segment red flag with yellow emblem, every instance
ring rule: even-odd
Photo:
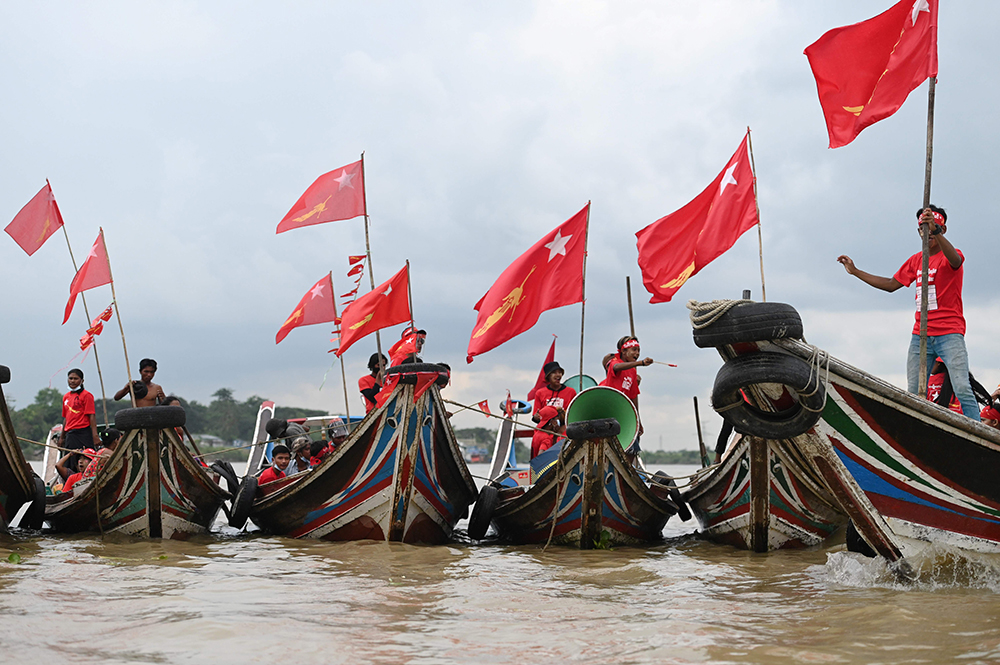
[[[583,269],[586,252],[586,242],[590,202],[583,209],[545,236],[509,266],[474,307],[478,314],[467,353],[467,362],[472,362],[474,356],[487,352],[532,327],[544,311],[584,301]]]
[[[335,221],[345,220],[364,215],[366,211],[364,189],[363,160],[353,163],[322,175],[311,185],[277,226],[276,234],[296,228]]]
[[[332,281],[332,273],[328,273],[319,280],[302,298],[291,315],[287,319],[276,334],[276,344],[281,342],[293,328],[334,321],[337,316],[336,306]]]
[[[74,307],[77,296],[84,291],[113,282],[102,228],[87,257],[75,275],[70,286],[70,296],[65,309],[63,325],[67,322]]]
[[[30,256],[38,250],[45,241],[64,224],[61,215],[48,181],[45,186],[22,208],[5,230],[24,251]]]
[[[352,344],[371,333],[390,326],[409,321],[411,317],[408,295],[408,270],[405,266],[390,279],[372,291],[360,297],[345,308],[341,317],[340,346],[335,352],[339,358]]]
[[[740,146],[723,170],[701,194],[679,210],[658,220],[637,233],[638,263],[641,270],[645,287],[652,295],[650,303],[668,302],[687,280],[731,247],[742,234],[758,223],[754,193],[755,185],[748,152],[749,131]]]

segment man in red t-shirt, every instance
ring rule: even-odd
[[[385,356],[375,353],[370,358],[368,364],[370,374],[361,377],[358,382],[359,390],[365,403],[366,413],[370,412],[376,405],[376,399],[383,386],[380,370],[389,366],[388,361]]]
[[[282,444],[278,444],[273,447],[272,452],[272,465],[263,471],[258,479],[258,484],[261,485],[285,477],[291,458],[289,448]]]
[[[961,405],[964,415],[980,421],[980,412],[970,383],[968,357],[964,336],[966,326],[963,312],[962,289],[964,270],[964,256],[946,237],[947,214],[943,209],[932,205],[917,212],[919,223],[928,223],[930,231],[929,244],[927,342],[925,363],[929,370],[935,358],[940,357],[946,366],[955,395]],[[919,333],[921,292],[922,253],[918,252],[910,257],[891,278],[876,276],[858,269],[848,255],[841,255],[837,259],[849,274],[880,290],[892,292],[916,282],[916,322],[913,329],[907,359],[908,391],[918,393],[920,361],[919,354],[920,337]]]
[[[640,378],[637,373],[636,368],[640,366],[650,366],[654,361],[650,358],[638,359],[640,354],[640,344],[636,337],[626,336],[619,339],[617,346],[619,352],[614,355],[606,365],[607,376],[599,385],[611,387],[620,390],[632,401],[638,415],[638,397],[640,393],[639,386]],[[641,436],[644,432],[640,417],[638,425],[637,436]]]
[[[553,361],[544,365],[543,370],[546,381],[546,385],[536,390],[535,394],[532,421],[540,424],[540,410],[547,405],[555,408],[561,425],[565,426],[565,410],[576,395],[575,389],[561,384],[561,380],[564,375],[564,370],[557,362]]]
[[[96,424],[95,412],[95,401],[93,395],[83,387],[83,371],[77,368],[69,370],[67,380],[70,391],[64,395],[62,403],[62,416],[64,420],[61,447],[73,450],[90,447],[97,449],[101,446]]]

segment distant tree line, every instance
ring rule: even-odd
[[[180,399],[186,413],[187,430],[194,434],[211,434],[228,443],[239,440],[249,441],[253,435],[253,429],[259,408],[264,399],[256,394],[243,401],[236,400],[231,389],[221,388],[212,395],[213,399],[208,405]],[[62,423],[62,392],[52,388],[45,388],[38,392],[33,403],[21,409],[11,408],[11,415],[16,435],[35,442],[44,442],[51,427]],[[109,424],[113,424],[115,412],[132,406],[127,399],[117,402],[109,400],[96,399],[97,422],[100,428],[104,423],[104,405],[107,409]],[[279,406],[274,413],[277,418],[285,419],[324,415],[325,411]],[[22,442],[22,448],[29,459],[41,458],[42,448]]]

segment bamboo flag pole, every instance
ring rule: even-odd
[[[414,320],[413,311],[412,288],[411,284],[410,265],[409,261],[407,258],[406,263],[407,291],[408,306],[410,314],[410,323],[411,331],[415,332],[416,329]]]
[[[919,372],[918,395],[927,396],[927,325],[929,294],[928,276],[929,270],[929,224],[921,222],[920,227],[922,250],[921,292],[919,362]],[[933,148],[933,131],[936,77],[929,77],[928,98],[925,175],[923,199],[923,208],[926,209],[930,204],[930,196]]]
[[[119,324],[122,341],[127,373],[129,392],[132,406],[136,408],[137,404],[130,370],[130,365],[122,322],[116,296],[113,275],[111,267],[110,258],[107,248],[104,236],[103,228],[101,226],[100,231],[101,242],[104,246],[108,267],[114,308]]]
[[[587,219],[585,227],[585,243],[581,285],[582,289],[581,312],[580,360],[579,367],[579,374],[581,378],[581,387],[584,374],[584,335],[585,313],[585,299],[587,244],[589,240],[589,226],[591,201],[588,201],[587,208]]]
[[[633,308],[630,281],[630,276],[626,275],[626,289],[629,320],[630,330],[630,334],[633,338],[636,337],[635,330],[633,312]]]
[[[343,356],[341,354],[339,358],[341,366],[345,405],[345,413],[349,426],[350,420],[349,398],[346,377],[346,373]],[[331,270],[329,277],[330,277],[330,286],[333,299],[334,313],[335,319],[340,317],[338,316],[336,299],[337,299]],[[340,332],[338,332],[338,348],[339,344]]]
[[[747,130],[748,146],[751,163],[751,168],[753,176],[753,186],[755,206],[758,222],[757,226],[758,232],[759,247],[760,269],[762,288],[762,302],[766,302],[766,294],[763,259],[762,238],[757,185],[757,181],[752,144],[751,131],[748,125]]]
[[[108,424],[107,401],[105,389],[98,353],[96,339],[96,337],[92,343],[94,351],[95,361],[101,387],[103,414],[104,412],[104,422]],[[73,253],[69,238],[64,223],[62,226],[67,245],[75,273],[79,271],[79,269]],[[88,322],[91,321],[85,295],[82,291],[80,294]]]
[[[370,244],[369,221],[369,217],[367,209],[366,189],[367,187],[364,162],[364,151],[361,154],[361,162],[363,193],[363,199],[365,230],[366,254],[368,264],[371,290],[375,289],[375,281]],[[375,330],[379,367],[379,372],[380,376],[384,377],[385,373],[380,336],[380,330]]]

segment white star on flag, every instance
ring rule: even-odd
[[[339,186],[338,191],[346,187],[354,188],[351,182],[356,175],[352,173],[348,173],[345,168],[345,170],[343,170],[338,178],[334,178],[334,181],[338,182]]]
[[[928,0],[915,0],[912,10],[912,24],[915,25],[917,19],[920,12],[927,11],[925,12],[930,12]]]
[[[391,294],[392,290],[392,286],[390,284],[382,294],[383,296],[387,297]]]
[[[311,291],[311,298],[314,299],[318,297],[322,297],[323,293],[323,289],[325,285],[321,284],[317,284]]]
[[[561,236],[561,232],[557,230],[556,234],[552,241],[544,245],[544,247],[550,250],[548,261],[550,261],[557,255],[566,255],[566,246],[573,235],[571,235],[564,237]]]
[[[720,183],[720,186],[718,195],[721,196],[726,186],[730,184],[734,185],[738,184],[733,174],[735,169],[738,165],[738,161],[727,168]]]

